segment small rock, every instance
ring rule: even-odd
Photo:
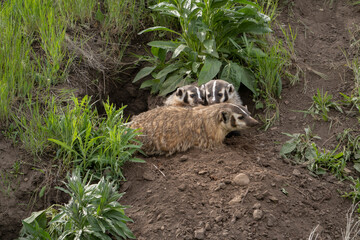
[[[182,155],[184,156],[181,156],[179,160],[180,162],[184,162],[188,160],[188,157],[186,155]]]
[[[226,185],[225,183],[219,183],[214,190],[215,191],[219,191],[220,189],[224,189]]]
[[[154,181],[155,179],[155,177],[149,172],[144,172],[143,177],[144,180],[150,181]]]
[[[241,173],[237,175],[236,175],[233,180],[233,181],[236,185],[243,186],[247,186],[250,182],[249,178],[246,174],[242,173]]]
[[[217,216],[215,219],[216,222],[221,222],[223,219],[223,217],[221,216]]]
[[[296,116],[292,116],[288,118],[290,119],[289,120],[293,121],[296,120]]]
[[[161,230],[164,230],[165,228],[164,224],[162,227],[161,225]]]
[[[274,216],[275,215],[270,214],[267,218],[267,226],[269,227],[273,227],[275,224],[276,220]]]
[[[352,171],[349,169],[345,167],[344,170],[347,174],[350,174]]]
[[[178,190],[183,191],[186,189],[186,185],[184,184],[182,184],[178,186]]]
[[[231,180],[227,179],[225,179],[224,182],[226,184],[231,184]]]
[[[287,100],[283,102],[287,105],[288,103],[289,105],[289,101]]]
[[[24,182],[27,182],[28,180],[28,178],[24,178]]]
[[[206,222],[205,226],[205,230],[209,231],[210,229],[211,231],[211,226],[209,222]]]
[[[148,192],[149,194],[152,193],[152,190],[147,190],[147,194]]]
[[[261,219],[263,215],[263,211],[259,209],[255,209],[253,213],[253,216],[254,220],[260,220]]]
[[[241,196],[243,195],[240,195],[236,196],[231,200],[229,202],[230,205],[233,205],[241,202],[243,197]]]
[[[253,205],[253,209],[260,209],[261,207],[261,203],[256,203]]]
[[[292,174],[296,176],[300,176],[301,174],[301,173],[298,169],[294,169],[292,173]]]
[[[269,198],[272,202],[277,203],[278,203],[278,199],[274,196],[269,196]]]
[[[204,239],[205,237],[205,230],[206,229],[203,228],[195,230],[194,235],[195,233],[195,239]]]
[[[276,187],[276,184],[275,183],[271,183],[272,188],[273,187]]]
[[[197,173],[200,175],[204,175],[208,172],[206,170],[202,170]]]

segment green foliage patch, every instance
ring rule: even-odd
[[[180,26],[180,32],[161,26],[156,26],[143,30],[139,34],[155,31],[166,31],[177,37],[169,41],[153,41],[147,44],[151,47],[152,57],[143,58],[153,66],[142,69],[135,78],[135,82],[151,74],[151,79],[144,82],[141,87],[150,87],[152,92],[164,95],[175,90],[177,87],[196,82],[200,85],[217,77],[226,80],[231,83],[238,89],[241,83],[257,95],[255,77],[252,69],[247,66],[248,58],[260,58],[268,56],[256,45],[265,43],[257,40],[254,36],[271,32],[269,25],[270,18],[259,11],[261,6],[249,1],[196,1],[175,0],[171,1],[163,1],[150,7],[153,11],[176,18]]]
[[[72,175],[67,175],[67,182],[64,182],[65,188],[59,188],[70,196],[70,202],[62,206],[53,206],[41,211],[32,213],[32,215],[22,221],[23,225],[20,234],[20,240],[41,239],[41,240],[62,239],[78,239],[83,240],[92,239],[96,240],[111,239],[125,239],[129,238],[134,239],[135,237],[126,224],[133,221],[125,215],[124,210],[127,206],[122,206],[118,201],[124,194],[117,192],[117,185],[113,182],[106,180],[103,176],[98,183],[92,184],[87,175],[82,179],[79,171],[74,171]],[[59,207],[58,211],[55,207]]]

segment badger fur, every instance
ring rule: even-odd
[[[167,106],[178,106],[182,107],[195,106],[200,104],[204,104],[204,100],[203,102],[204,96],[203,91],[200,90],[197,86],[191,85],[187,85],[179,88],[165,100],[164,105]]]
[[[212,105],[212,104],[225,102],[232,103],[238,105],[243,105],[243,103],[239,95],[235,89],[235,87],[231,84],[223,80],[217,79],[216,80],[212,80],[201,86],[201,90],[204,92],[205,98],[206,101],[208,105]]]
[[[130,124],[131,128],[139,130],[143,135],[139,136],[139,140],[143,143],[142,149],[147,155],[158,154],[165,154],[170,155],[176,152],[180,152],[185,151],[192,147],[198,147],[204,149],[210,149],[216,146],[221,145],[225,137],[229,132],[239,130],[257,125],[258,121],[251,117],[249,112],[245,107],[227,103],[222,103],[209,106],[199,106],[192,108],[184,108],[172,106],[164,106],[153,109],[135,116]]]

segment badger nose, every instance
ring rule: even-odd
[[[255,119],[251,118],[250,120],[252,121],[249,121],[248,126],[252,127],[258,125],[259,123],[260,122]]]

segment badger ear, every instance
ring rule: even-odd
[[[202,91],[205,91],[205,84],[203,84],[198,88]]]
[[[248,109],[247,105],[243,106],[246,108],[247,111]]]
[[[181,98],[183,95],[183,89],[182,88],[178,88],[176,92],[176,96],[179,96]]]
[[[235,91],[235,86],[234,88],[233,84],[229,84],[227,87],[229,93],[231,93]]]
[[[229,120],[229,113],[226,111],[221,111],[219,114],[219,122],[224,122],[226,124]]]

